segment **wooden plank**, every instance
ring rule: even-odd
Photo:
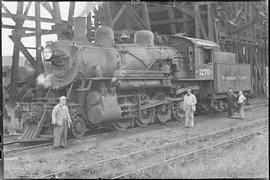
[[[20,136],[19,140],[24,139],[28,133],[28,131],[29,131],[31,126],[27,125],[27,126],[24,131],[22,136]]]
[[[37,138],[45,122],[47,116],[45,115],[47,115],[47,111],[45,110],[42,115],[41,119],[40,119],[34,132],[32,138]]]

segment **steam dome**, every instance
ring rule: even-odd
[[[98,27],[100,28],[96,29],[95,34],[95,43],[96,43],[102,46],[107,46],[107,45],[111,46],[114,42],[114,36],[113,31],[110,27],[104,26],[102,27]]]
[[[154,35],[151,31],[147,30],[139,30],[141,31],[137,31],[134,36],[134,43],[136,44],[140,44],[146,46],[154,46]]]

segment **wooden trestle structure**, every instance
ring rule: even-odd
[[[223,51],[236,53],[238,63],[251,63],[252,83],[253,91],[258,94],[266,93],[266,67],[268,67],[268,1],[247,2],[151,2],[129,1],[127,2],[105,2],[100,5],[93,12],[88,14],[87,30],[88,39],[92,41],[94,30],[100,25],[104,25],[109,26],[114,29],[116,41],[123,42],[120,38],[124,31],[130,33],[130,39],[124,42],[132,42],[132,35],[138,30],[145,29],[150,30],[157,34],[166,35],[170,35],[180,33],[186,36],[210,40],[218,43]],[[69,12],[67,21],[61,19],[61,8],[58,2],[17,2],[17,14],[12,14],[2,1],[2,18],[10,18],[15,22],[15,26],[6,24],[2,24],[2,28],[13,29],[12,34],[10,37],[14,44],[11,81],[9,95],[12,103],[19,101],[28,88],[32,85],[38,74],[43,71],[41,55],[41,35],[57,34],[58,39],[72,39],[72,34],[73,18],[76,3],[74,1],[69,4]],[[36,71],[27,83],[22,91],[16,93],[16,78],[18,75],[18,69],[19,51],[23,54]],[[26,47],[20,39],[34,36],[36,40],[36,47]],[[54,23],[51,29],[41,29],[41,23],[46,22]],[[35,21],[35,28],[23,26],[25,20]],[[41,7],[47,10],[51,17],[41,17],[40,10]],[[28,13],[31,5],[35,5],[35,16],[29,16]],[[29,49],[36,49],[36,56],[34,57],[29,53]],[[91,15],[95,21],[91,23]]]

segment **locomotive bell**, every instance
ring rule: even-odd
[[[124,29],[121,33],[121,34],[120,38],[124,40],[126,40],[130,38],[130,35],[127,29]]]

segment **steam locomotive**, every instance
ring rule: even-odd
[[[175,35],[167,36],[165,45],[155,45],[153,32],[142,29],[134,34],[134,44],[115,44],[113,30],[108,27],[99,27],[95,32],[95,42],[89,42],[86,37],[85,30],[85,18],[79,17],[74,19],[74,40],[60,40],[53,42],[48,42],[43,50],[44,64],[44,73],[38,79],[47,91],[43,98],[34,98],[32,104],[24,104],[24,107],[31,107],[24,113],[29,122],[34,121],[41,126],[38,134],[47,134],[52,132],[50,113],[61,94],[67,96],[67,100],[73,122],[70,133],[75,137],[83,136],[87,128],[97,128],[107,126],[119,131],[136,126],[144,127],[155,122],[164,123],[172,119],[180,121],[184,118],[182,103],[186,87],[190,87],[197,97],[198,103],[196,108],[198,112],[214,110],[223,111],[227,109],[226,98],[226,93],[229,87],[249,93],[251,89],[250,74],[250,64],[236,64],[235,53],[221,52],[219,45],[210,41]]]

